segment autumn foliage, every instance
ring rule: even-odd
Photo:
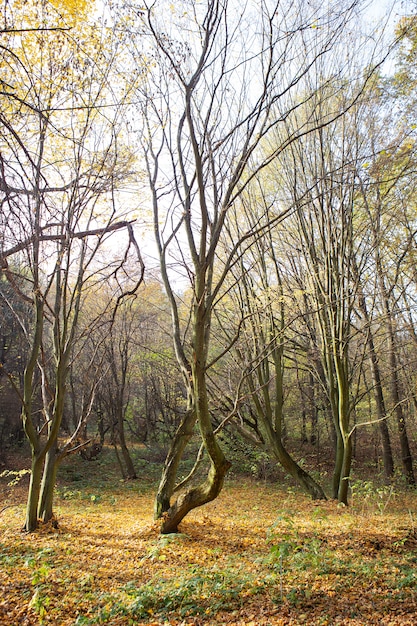
[[[411,625],[417,622],[416,587],[416,562],[417,532],[414,513],[416,496],[397,487],[376,486],[370,482],[353,481],[352,507],[344,507],[332,501],[318,504],[295,492],[288,482],[274,484],[249,480],[230,479],[220,497],[214,502],[191,513],[181,525],[179,534],[159,536],[159,526],[152,522],[153,490],[152,479],[122,483],[109,471],[106,485],[91,478],[89,484],[68,479],[60,483],[57,496],[58,524],[47,524],[31,535],[23,534],[20,530],[24,514],[24,485],[10,487],[4,477],[1,481],[3,507],[1,511],[0,625],[20,624],[30,626],[41,624],[77,625],[192,624],[281,625],[288,624]]]

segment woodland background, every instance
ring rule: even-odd
[[[363,2],[248,2],[243,8],[225,0],[144,3],[36,2],[5,2],[1,18],[0,141],[0,309],[0,453],[5,517],[20,506],[25,531],[58,530],[69,499],[59,489],[84,500],[87,489],[68,489],[68,482],[84,481],[96,466],[114,478],[113,457],[124,484],[123,503],[131,480],[136,497],[145,484],[161,533],[170,537],[208,506],[214,506],[224,484],[238,476],[275,483],[281,501],[287,485],[306,494],[332,515],[362,495],[361,512],[383,500],[382,512],[402,494],[399,506],[409,523],[392,531],[392,543],[414,541],[413,507],[416,445],[417,276],[416,271],[416,3],[395,3],[378,17]],[[281,532],[288,535],[288,554],[280,538],[274,582],[281,603],[285,598],[284,559],[304,551],[291,515],[282,522]],[[108,494],[102,484],[86,498],[98,503]],[[244,484],[235,494],[237,510],[245,511]],[[274,523],[261,507],[261,536]],[[39,604],[38,616],[47,619],[47,604]],[[294,511],[307,505],[294,495]]]

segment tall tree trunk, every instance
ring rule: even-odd
[[[381,376],[378,359],[375,347],[368,309],[364,294],[360,291],[358,301],[360,310],[363,316],[367,326],[366,332],[369,355],[369,360],[374,390],[374,395],[377,413],[378,425],[381,437],[383,456],[383,464],[385,476],[389,479],[393,476],[394,470],[394,464],[390,436],[387,421],[387,414],[383,392]],[[355,261],[353,265],[356,280],[359,282],[357,263]]]
[[[415,485],[415,480],[413,467],[413,463],[406,425],[405,415],[403,410],[400,389],[400,385],[398,375],[398,366],[395,348],[395,342],[393,334],[393,330],[391,320],[387,320],[389,344],[389,354],[391,385],[391,390],[392,400],[397,421],[398,430],[401,450],[401,457],[404,474],[409,485]]]
[[[193,366],[194,398],[195,411],[204,446],[210,460],[210,468],[206,480],[196,487],[188,489],[178,495],[175,501],[166,512],[160,529],[163,534],[177,532],[179,524],[192,509],[199,507],[215,499],[219,494],[223,486],[225,476],[231,464],[225,457],[219,445],[213,430],[209,409],[205,375],[204,349],[203,340],[203,328],[199,328],[198,324],[195,335],[195,361]],[[186,426],[192,425],[192,416]],[[200,353],[198,347],[202,348]]]
[[[415,481],[412,457],[407,433],[405,417],[402,406],[402,395],[400,389],[400,383],[398,373],[398,366],[396,350],[396,343],[394,329],[394,320],[391,308],[390,293],[386,285],[386,278],[380,252],[380,244],[379,225],[381,207],[379,193],[377,189],[379,201],[377,207],[378,212],[376,221],[367,204],[366,205],[369,214],[375,252],[375,263],[380,296],[385,319],[388,343],[388,354],[390,373],[390,388],[393,407],[396,416],[401,450],[401,456],[403,472],[409,485],[415,485]]]
[[[402,395],[400,389],[400,383],[398,373],[398,364],[396,350],[396,342],[394,332],[394,325],[389,298],[386,288],[380,259],[378,255],[377,260],[377,265],[378,277],[383,307],[384,311],[388,342],[388,354],[390,370],[390,381],[391,397],[397,422],[401,452],[401,457],[404,475],[409,485],[415,485],[415,479],[413,467],[413,463],[406,425],[406,420],[402,405]]]
[[[39,434],[35,427],[32,416],[32,402],[34,373],[41,346],[43,329],[43,303],[39,296],[35,293],[35,316],[33,338],[31,349],[28,359],[24,374],[22,416],[22,420],[25,433],[30,443],[32,460],[31,465],[31,474],[28,495],[24,528],[28,532],[32,532],[38,527],[38,507],[41,484],[42,470],[46,451],[43,449]]]
[[[374,388],[374,394],[377,413],[378,425],[381,437],[383,456],[384,473],[387,478],[392,478],[394,471],[394,464],[391,443],[390,435],[387,422],[387,414],[385,406],[385,402],[383,393],[381,377],[378,360],[375,349],[371,331],[369,331],[368,341],[369,351],[369,357],[371,372]]]

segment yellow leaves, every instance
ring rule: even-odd
[[[304,496],[279,489],[276,485],[244,482],[225,488],[219,499],[207,506],[207,512],[197,509],[182,525],[180,529],[188,534],[159,537],[152,519],[152,491],[144,494],[118,487],[116,510],[111,504],[110,492],[102,491],[100,500],[92,507],[87,491],[70,500],[62,498],[58,501],[63,516],[60,535],[38,533],[22,539],[13,509],[6,509],[0,519],[2,545],[0,581],[7,598],[7,604],[0,602],[0,622],[9,624],[46,622],[66,625],[80,623],[192,624],[274,626],[289,624],[386,623],[400,624],[415,623],[417,615],[413,598],[416,586],[412,545],[403,545],[402,539],[410,537],[408,512],[415,504],[415,494],[399,498],[385,515],[371,509],[362,514],[363,504],[359,499],[351,509],[339,509],[334,502],[324,502],[318,507]],[[285,542],[292,547],[281,563],[269,559],[271,544],[265,541],[268,531],[276,545]],[[151,554],[156,547],[155,556],[139,563],[144,554]],[[30,558],[31,567],[21,567]]]
[[[89,4],[88,0],[49,0],[52,5],[58,9],[67,11],[69,13],[74,14],[77,12],[84,12]]]
[[[92,11],[94,4],[94,0],[49,0],[52,6],[62,15],[73,23],[75,23],[85,19],[88,12]]]

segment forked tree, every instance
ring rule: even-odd
[[[132,162],[128,151],[122,150],[116,136],[124,128],[120,121],[120,102],[109,88],[114,51],[108,38],[85,26],[77,41],[62,28],[53,28],[57,17],[49,4],[25,4],[25,12],[11,14],[16,31],[10,37],[2,62],[13,69],[7,89],[2,93],[0,173],[4,230],[0,253],[2,272],[13,286],[19,289],[10,266],[10,259],[18,258],[25,269],[26,289],[18,292],[31,304],[32,317],[25,326],[29,346],[22,391],[22,422],[33,453],[25,526],[26,531],[35,530],[39,518],[46,522],[53,517],[52,502],[58,465],[68,451],[82,426],[82,420],[66,444],[58,440],[64,411],[67,380],[74,344],[80,336],[79,328],[85,292],[97,290],[106,276],[118,274],[129,254],[123,252],[98,259],[108,239],[115,231],[126,230],[128,250],[137,258],[138,250],[131,223],[117,212],[116,196],[120,181],[128,176]],[[41,396],[34,407],[36,372],[40,373]],[[143,267],[139,258],[137,278],[140,282]],[[38,24],[52,27],[35,29]],[[32,28],[25,28],[28,19]]]
[[[359,2],[339,3],[328,10],[317,3],[258,1],[239,5],[234,2],[211,0],[201,3],[190,0],[177,6],[158,1],[148,4],[142,15],[141,35],[134,42],[153,67],[143,91],[143,150],[147,163],[153,206],[154,230],[163,282],[171,305],[174,345],[188,394],[188,405],[167,456],[155,502],[155,515],[162,518],[162,533],[176,532],[180,522],[189,511],[214,499],[219,494],[229,466],[214,430],[207,379],[210,366],[221,358],[223,351],[214,344],[212,329],[213,313],[227,290],[225,280],[240,255],[244,243],[261,236],[284,218],[288,209],[277,210],[272,221],[269,212],[260,212],[256,221],[229,247],[221,244],[226,232],[233,232],[231,210],[259,172],[287,149],[298,138],[344,114],[347,100],[343,107],[304,119],[291,133],[282,133],[280,143],[268,142],[272,129],[285,129],[285,121],[291,114],[325,88],[330,92],[334,81],[332,60],[341,37],[359,7]],[[198,483],[182,483],[180,490],[176,489],[177,470],[185,448],[195,432],[196,423],[208,461],[207,475]],[[185,290],[192,294],[184,310],[182,299]],[[363,76],[363,81],[372,70],[369,65]]]

